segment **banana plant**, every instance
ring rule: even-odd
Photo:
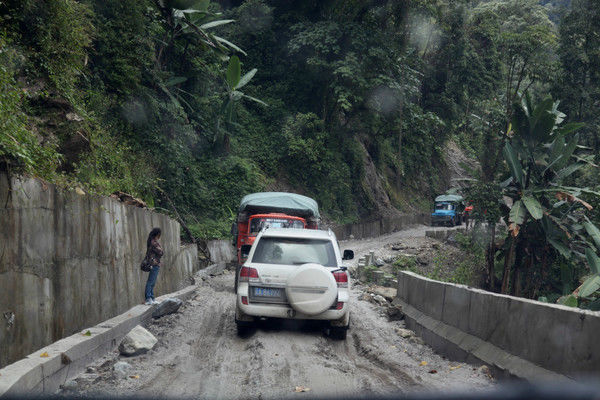
[[[252,101],[267,107],[267,104],[261,100],[243,93],[240,89],[247,85],[257,72],[256,67],[242,76],[241,71],[241,64],[239,58],[235,55],[230,57],[228,66],[225,77],[226,89],[226,96],[221,108],[221,116],[217,123],[216,133],[214,137],[214,142],[228,151],[229,139],[229,133],[233,127],[237,125],[235,122],[235,105],[243,99]]]
[[[191,109],[191,105],[186,102],[185,96],[194,97],[195,95],[186,91],[180,87],[188,78],[184,76],[176,76],[164,77],[164,55],[169,47],[174,45],[177,40],[182,40],[187,43],[194,41],[225,61],[229,60],[229,53],[235,52],[247,55],[242,49],[233,43],[211,32],[214,28],[236,22],[232,19],[219,19],[220,14],[209,11],[210,0],[155,0],[156,7],[162,13],[165,26],[165,37],[159,43],[156,59],[156,64],[158,70],[156,84],[178,108],[184,105]]]
[[[195,36],[203,45],[224,58],[231,50],[247,55],[244,51],[236,45],[225,39],[210,32],[211,29],[220,26],[234,22],[234,19],[217,19],[222,14],[209,11],[210,0],[155,0],[155,4],[162,13],[170,27],[168,40],[172,41],[179,36]]]
[[[510,177],[504,184],[503,194],[513,200],[507,216],[509,232],[505,257],[502,292],[507,293],[510,285],[514,294],[519,291],[520,272],[540,263],[543,269],[552,258],[548,253],[562,256],[572,263],[587,263],[592,275],[578,290],[577,295],[585,298],[600,289],[600,260],[597,255],[600,250],[600,230],[586,217],[585,212],[591,210],[591,206],[580,198],[582,193],[600,195],[592,189],[565,185],[566,180],[585,165],[586,156],[576,155],[578,138],[577,131],[583,124],[573,123],[561,125],[566,116],[558,110],[558,103],[548,98],[534,106],[529,96],[525,96],[514,108],[512,123],[507,134],[509,138],[503,150]]]

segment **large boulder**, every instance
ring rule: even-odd
[[[152,314],[152,318],[159,318],[165,315],[177,312],[183,303],[181,299],[175,298],[169,298],[162,301],[155,309]]]
[[[119,350],[122,355],[131,356],[142,354],[153,348],[158,341],[151,333],[141,326],[139,324],[129,332],[120,343]]]

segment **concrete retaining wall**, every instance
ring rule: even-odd
[[[398,291],[396,302],[402,306],[406,315],[407,324],[437,350],[455,357],[481,361],[513,375],[528,379],[559,379],[561,375],[576,379],[600,379],[600,342],[597,337],[600,327],[600,312],[593,312],[483,291],[460,285],[431,280],[410,272],[402,272],[398,275]]]
[[[150,319],[155,308],[144,305],[137,305],[124,313],[83,331],[53,343],[0,370],[0,397],[27,396],[53,395],[66,381],[76,376],[84,370],[86,366],[98,358],[115,349],[125,335],[137,325],[142,324]],[[162,301],[169,297],[179,298],[183,301],[193,297],[197,286],[190,286],[177,292],[168,294],[156,300]],[[42,358],[41,354],[48,355]]]
[[[210,261],[213,263],[228,263],[237,262],[237,255],[235,247],[232,245],[231,240],[211,240],[206,242],[207,250],[210,256]]]
[[[402,215],[397,217],[381,218],[376,220],[363,222],[359,223],[342,225],[332,229],[336,235],[337,240],[345,240],[350,239],[351,235],[355,239],[359,239],[376,237],[385,234],[398,231],[406,228],[412,225],[419,224],[430,224],[430,214],[412,214],[410,215]]]
[[[161,242],[165,251],[164,261],[155,291],[157,295],[174,291],[189,284],[189,279],[198,267],[196,246],[180,247],[180,225],[168,217],[145,209],[125,205],[117,200],[105,197],[78,194],[74,191],[65,191],[34,179],[8,179],[6,175],[0,175],[0,350],[0,367],[16,360],[43,346],[56,341],[81,329],[112,317],[143,301],[143,289],[147,275],[138,268],[145,253],[147,236],[152,227],[161,227],[162,233]]]

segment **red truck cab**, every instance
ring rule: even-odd
[[[237,228],[236,245],[238,257],[238,263],[241,264],[246,261],[250,249],[256,237],[261,230],[268,227],[279,228],[287,228],[304,229],[308,227],[306,219],[301,217],[289,215],[281,213],[262,213],[250,215],[246,221],[237,221]]]

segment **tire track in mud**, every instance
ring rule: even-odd
[[[485,388],[492,384],[488,378],[468,366],[451,370],[452,363],[435,354],[427,347],[401,338],[394,329],[403,326],[401,322],[389,322],[373,304],[358,300],[360,288],[352,289],[351,316],[351,329],[346,341],[335,341],[325,336],[319,324],[293,321],[269,321],[259,323],[256,331],[247,338],[237,338],[234,317],[233,273],[227,272],[223,275],[211,278],[199,283],[195,297],[184,305],[179,313],[149,323],[148,328],[159,340],[159,344],[146,355],[126,359],[113,352],[98,362],[109,366],[120,359],[132,364],[132,375],[139,375],[139,379],[116,379],[108,366],[98,381],[82,388],[81,394],[136,395],[157,397],[200,397],[220,399],[259,398],[296,398],[302,394],[294,393],[295,386],[309,387],[311,397],[401,393],[454,387]],[[424,359],[441,373],[433,375],[428,373],[431,368],[420,366]]]

